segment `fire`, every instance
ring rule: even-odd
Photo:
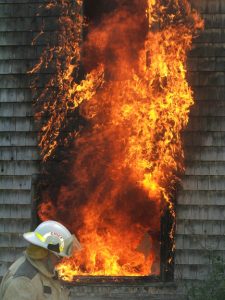
[[[43,193],[39,213],[41,219],[56,219],[68,226],[79,238],[83,246],[83,250],[61,264],[58,268],[61,276],[67,280],[72,280],[75,275],[139,276],[159,273],[160,219],[165,210],[169,209],[172,216],[175,217],[174,205],[171,199],[180,175],[184,171],[181,132],[187,124],[189,111],[193,101],[192,91],[186,80],[186,61],[196,30],[202,28],[203,24],[201,19],[185,0],[164,1],[146,0],[139,1],[131,0],[128,6],[124,0],[113,11],[103,16],[98,25],[91,24],[87,36],[82,45],[81,40],[82,16],[78,13],[76,20],[65,16],[62,24],[61,45],[46,50],[37,66],[32,70],[36,72],[43,64],[47,66],[50,58],[56,56],[57,70],[38,99],[36,118],[44,120],[39,143],[49,184]],[[58,165],[61,171],[66,165],[65,179],[55,174],[48,165],[52,157],[57,156],[57,149],[63,144],[67,151],[66,158],[69,162]],[[76,127],[66,136],[61,137],[62,132],[69,125],[70,115],[76,112],[87,124],[81,127]],[[74,74],[81,61],[87,74],[83,80],[78,80]],[[69,3],[61,1],[61,8],[69,12]],[[57,84],[57,93],[49,89]],[[174,226],[169,234],[173,237]],[[56,175],[57,184],[53,181]],[[78,8],[83,4],[79,1]]]

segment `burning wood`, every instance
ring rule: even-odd
[[[57,184],[54,183],[55,174],[52,170],[48,173],[49,185],[42,194],[39,215],[42,220],[53,219],[61,221],[78,235],[84,249],[81,253],[59,266],[60,275],[65,279],[70,280],[76,275],[143,276],[151,274],[159,274],[160,220],[164,211],[168,209],[175,219],[174,204],[172,198],[175,186],[184,167],[181,132],[187,124],[189,111],[193,101],[192,92],[186,80],[186,67],[187,51],[191,49],[192,40],[197,30],[203,26],[201,19],[185,0],[114,1],[114,8],[104,14],[95,22],[91,22],[88,27],[88,33],[81,44],[82,19],[81,12],[81,0],[74,9],[67,1],[51,2],[49,9],[57,5],[61,8],[64,16],[59,19],[62,31],[59,37],[59,45],[46,50],[42,57],[39,65],[34,68],[35,73],[41,67],[47,66],[55,57],[57,70],[37,100],[37,118],[43,119],[43,125],[40,135],[40,146],[44,164],[48,166],[48,162],[58,155],[57,150],[63,143],[70,146],[66,146],[67,174],[63,176],[57,176]],[[74,126],[68,135],[62,134],[76,114],[86,122],[86,126]],[[85,78],[81,80],[77,71],[81,63],[86,74]],[[58,168],[63,171],[65,164],[61,163]],[[173,239],[174,225],[169,235]]]

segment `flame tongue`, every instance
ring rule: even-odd
[[[66,91],[71,111],[79,107],[80,115],[88,121],[88,126],[80,131],[73,146],[73,163],[67,176],[67,182],[62,182],[57,195],[52,199],[51,188],[45,194],[46,200],[41,204],[39,214],[42,219],[54,218],[68,225],[79,237],[85,249],[59,266],[59,271],[64,278],[71,280],[74,275],[146,275],[159,273],[159,246],[160,220],[162,212],[168,207],[174,217],[173,204],[170,199],[179,175],[183,168],[183,154],[180,133],[187,123],[189,110],[193,102],[192,93],[186,80],[186,55],[191,46],[192,39],[196,28],[201,26],[201,22],[196,13],[192,12],[186,1],[141,1],[145,9],[139,10],[137,14],[123,7],[104,17],[99,26],[92,28],[83,47],[84,52],[83,61],[85,68],[91,71],[79,85],[71,80],[72,72],[70,64],[61,81],[68,79],[71,83]],[[56,140],[44,147],[45,159],[51,156],[57,146]],[[47,128],[52,128],[52,119],[48,119]],[[142,29],[144,24],[149,25],[150,31]],[[69,104],[63,101],[60,108]],[[41,146],[46,136],[42,136]],[[137,2],[133,1],[133,9]],[[93,55],[96,59],[92,63]],[[54,130],[50,134],[54,136]]]

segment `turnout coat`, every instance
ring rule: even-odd
[[[42,260],[33,260],[24,253],[24,255],[13,263],[3,278],[0,288],[0,299],[3,300],[14,300],[12,299],[21,300],[69,300],[68,290],[60,284],[60,281],[54,278],[56,275],[49,272],[44,264]]]

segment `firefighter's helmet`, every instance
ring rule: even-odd
[[[59,223],[55,221],[44,221],[32,232],[24,233],[23,236],[26,240],[32,244],[39,246],[48,250],[62,257],[70,257],[73,253],[73,252],[81,250],[81,246],[75,235],[72,235],[66,227]]]

